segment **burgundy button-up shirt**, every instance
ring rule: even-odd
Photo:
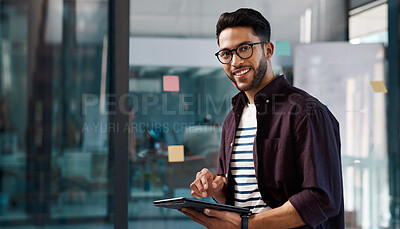
[[[272,81],[255,95],[254,100],[257,110],[257,132],[254,143],[253,154],[257,181],[262,198],[267,205],[273,208],[279,207],[289,200],[307,225],[299,228],[326,228],[339,229],[344,228],[344,213],[339,131],[339,123],[325,105],[307,93],[289,84],[283,75]],[[230,162],[236,130],[244,107],[248,102],[245,93],[241,92],[232,99],[233,108],[228,115],[223,125],[217,175],[228,177],[226,200],[226,204],[234,205],[234,181],[230,173]]]

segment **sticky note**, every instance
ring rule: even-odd
[[[290,42],[288,41],[276,41],[275,44],[275,53],[276,55],[285,56],[289,56],[291,55],[290,46]]]
[[[168,161],[171,162],[183,162],[184,160],[184,146],[182,145],[175,145],[171,146],[168,146]]]
[[[171,91],[178,92],[179,90],[179,76],[168,75],[164,75],[163,78],[163,90],[166,91]]]
[[[371,86],[374,92],[382,92],[386,93],[388,92],[386,87],[384,81],[370,81]]]

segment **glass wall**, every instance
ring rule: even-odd
[[[5,220],[22,220],[27,218],[25,193],[26,189],[27,148],[27,138],[26,138],[28,118],[28,102],[27,95],[28,83],[27,68],[28,64],[27,53],[27,39],[28,33],[27,26],[29,5],[25,2],[16,2],[12,4],[10,1],[0,1],[0,90],[0,195],[0,219]]]
[[[190,197],[189,185],[193,180],[196,173],[204,167],[216,171],[216,158],[218,153],[222,123],[231,107],[231,97],[236,93],[236,89],[221,68],[212,65],[207,67],[204,61],[193,62],[183,60],[178,64],[168,63],[171,59],[174,61],[188,57],[186,48],[176,50],[177,45],[185,47],[191,47],[193,53],[197,53],[194,58],[208,60],[213,57],[209,51],[216,45],[214,39],[192,40],[173,38],[131,38],[132,59],[140,63],[139,57],[148,56],[141,48],[154,44],[153,48],[159,50],[158,54],[151,58],[153,62],[146,65],[131,65],[129,80],[130,125],[129,139],[130,169],[129,181],[130,185],[129,196],[129,228],[181,228],[185,227],[196,228],[202,228],[177,211],[153,207],[152,201],[159,199],[180,196]],[[182,147],[182,152],[171,152],[171,146]]]
[[[0,0],[0,192],[0,225],[36,225],[40,226],[77,223],[92,221],[99,225],[110,225],[107,221],[110,214],[109,193],[109,144],[107,93],[110,80],[107,73],[108,59],[108,16],[109,4],[107,0],[89,1],[37,0],[33,1],[17,0]]]
[[[349,24],[349,35],[350,43],[354,44],[367,43],[383,43],[388,46],[388,4],[385,2],[381,2],[381,4],[375,5],[375,4],[369,7],[356,8],[350,11]]]
[[[370,82],[384,82],[384,46],[380,44],[369,44],[357,45],[336,42],[338,43],[322,43],[297,46],[295,61],[295,84],[314,95],[330,109],[340,123],[342,166],[344,189],[346,228],[389,228],[390,217],[389,204],[390,203],[389,192],[388,157],[386,128],[385,95],[384,91],[374,90]],[[336,56],[349,52],[339,60]],[[320,64],[314,63],[318,58]]]
[[[159,199],[173,197],[191,197],[189,185],[195,178],[195,174],[203,168],[216,170],[222,123],[231,108],[231,99],[238,91],[225,74],[214,54],[218,49],[215,37],[215,26],[220,14],[227,11],[233,11],[241,7],[251,7],[260,11],[272,22],[272,39],[275,45],[275,55],[273,59],[273,69],[277,75],[284,74],[291,82],[293,78],[293,51],[296,44],[308,37],[307,42],[345,39],[345,14],[342,12],[344,1],[331,2],[307,1],[300,3],[286,15],[279,9],[287,7],[276,2],[269,4],[260,1],[246,4],[235,1],[164,1],[166,2],[131,0],[130,72],[129,81],[130,115],[129,150],[130,155],[129,194],[129,228],[204,228],[177,211],[154,207],[152,201]],[[324,30],[334,24],[335,30]],[[296,18],[296,20],[287,20],[287,17]],[[312,33],[303,27],[312,28]],[[281,12],[279,18],[274,12]],[[343,13],[343,19],[338,15]]]
[[[344,177],[346,188],[347,199],[346,206],[348,212],[347,225],[356,226],[364,228],[385,228],[389,227],[391,219],[390,211],[389,178],[391,176],[388,172],[388,152],[387,148],[388,140],[386,136],[386,108],[384,105],[388,96],[383,93],[374,93],[369,95],[360,88],[356,89],[355,77],[348,78],[347,93],[350,107],[353,106],[352,112],[349,112],[346,125],[348,130],[347,134],[349,143],[343,160],[345,165]],[[388,4],[384,1],[376,1],[369,4],[363,5],[350,11],[349,24],[349,35],[350,43],[355,44],[367,44],[371,47],[377,43],[383,44],[382,48],[388,46]],[[384,79],[388,79],[387,72],[387,65],[383,62],[375,61],[372,74],[365,74],[366,77],[375,80],[386,82]],[[365,101],[372,100],[363,105],[361,101],[354,95],[364,93],[362,97]],[[373,55],[377,59],[383,58],[384,51],[382,49],[377,55]],[[357,123],[363,120],[364,124],[368,118],[370,123],[368,125]],[[363,114],[357,110],[369,111],[369,113]],[[359,146],[353,142],[364,142]],[[370,132],[369,137],[364,134]],[[372,129],[367,132],[367,128]],[[368,80],[363,84],[368,83]]]
[[[130,79],[130,96],[132,103],[131,117],[133,130],[131,138],[131,158],[132,162],[131,169],[131,195],[133,199],[138,198],[143,191],[149,191],[159,198],[180,195],[191,196],[188,187],[195,173],[209,162],[210,168],[216,168],[216,162],[215,158],[219,149],[220,133],[221,125],[227,113],[230,109],[230,98],[234,93],[235,88],[220,69],[210,68],[211,69],[168,67],[151,67],[140,66],[132,68]],[[185,159],[181,162],[169,162],[168,147],[172,145],[182,145],[185,149]],[[145,213],[140,205],[133,205],[132,216],[139,216]],[[199,75],[200,71],[204,71],[205,75]]]
[[[129,228],[143,227],[150,228],[195,228],[200,226],[184,217],[177,211],[156,208],[151,205],[153,200],[169,197],[183,196],[190,197],[189,185],[194,179],[196,172],[204,167],[212,169],[216,166],[216,151],[219,139],[220,129],[226,114],[231,108],[230,99],[237,91],[231,84],[212,55],[219,48],[215,44],[215,25],[220,13],[243,7],[250,7],[259,10],[270,20],[272,28],[272,40],[275,45],[275,52],[272,62],[275,74],[283,74],[292,82],[304,82],[316,75],[312,85],[297,83],[325,102],[340,121],[342,142],[342,158],[347,228],[387,228],[390,221],[388,182],[385,107],[385,94],[373,93],[369,80],[385,81],[385,58],[383,45],[378,45],[379,53],[366,46],[348,47],[348,34],[352,44],[365,43],[387,43],[387,5],[381,0],[373,10],[344,12],[348,1],[303,1],[291,7],[290,11],[281,12],[284,7],[278,3],[246,3],[220,1],[211,3],[207,1],[186,2],[170,1],[159,3],[152,1],[131,0],[130,86],[130,98],[132,131],[130,135],[130,175]],[[309,47],[307,55],[302,56],[303,62],[294,63],[300,45],[324,42],[328,50],[335,50],[337,41],[345,41],[344,50],[352,48],[366,57],[374,57],[372,68],[370,75],[360,73],[359,79],[347,69],[349,63],[356,63],[362,59],[348,54],[349,61],[345,61],[333,55],[339,63],[332,68],[333,61],[323,57],[313,45]],[[184,152],[180,162],[170,162],[168,146],[183,146]],[[336,105],[337,96],[321,93],[332,90],[344,97],[338,101],[347,101],[345,105]],[[308,69],[303,69],[301,64],[308,60],[312,66]],[[330,77],[324,72],[333,70],[337,78]],[[153,4],[163,4],[154,11]],[[155,56],[149,49],[158,51]],[[293,72],[296,63],[299,71]],[[329,70],[318,68],[325,65]],[[312,91],[317,87],[326,88]],[[327,75],[322,79],[321,74]]]
[[[352,44],[371,42],[387,43],[387,6],[384,1],[373,1],[376,7],[366,10],[345,12],[347,0],[262,1],[229,1],[130,0],[129,74],[129,92],[126,96],[129,109],[128,129],[118,129],[114,122],[115,98],[110,92],[119,78],[110,78],[112,43],[109,9],[112,1],[104,0],[0,0],[0,228],[113,228],[112,218],[115,214],[114,168],[120,166],[113,163],[114,134],[122,130],[129,139],[128,153],[129,157],[129,192],[127,204],[129,228],[203,228],[177,211],[154,207],[152,202],[157,199],[180,196],[190,197],[189,185],[194,180],[196,172],[205,167],[215,171],[222,124],[231,107],[231,97],[238,92],[225,74],[214,54],[218,49],[215,37],[215,25],[221,13],[243,7],[256,8],[271,22],[275,52],[272,63],[275,74],[283,74],[291,82],[301,82],[308,77],[305,70],[294,74],[296,49],[299,45],[324,42],[331,47],[329,42],[346,41],[348,33]],[[348,228],[386,228],[390,219],[387,190],[387,160],[384,129],[374,121],[385,116],[385,96],[373,94],[366,78],[362,85],[344,70],[344,101],[361,102],[362,108],[354,103],[340,110],[346,114],[341,125],[343,147],[343,167],[346,198],[345,203]],[[379,80],[385,81],[385,55],[381,53],[374,72],[380,74]],[[363,5],[371,0],[350,1],[351,5]],[[330,64],[317,58],[309,60],[314,64]],[[312,49],[307,57],[318,54]],[[378,149],[374,142],[382,143]]]
[[[52,139],[51,174],[58,175],[51,187],[53,191],[57,194],[57,198],[52,202],[50,211],[53,218],[107,217],[108,211],[107,195],[108,185],[108,143],[106,95],[107,89],[108,23],[108,1],[59,1],[63,8],[63,14],[59,14],[53,10],[54,14],[61,17],[71,18],[64,20],[63,32],[62,52],[53,55],[53,59],[58,59],[55,68],[62,69],[59,74],[53,74],[52,126]]]

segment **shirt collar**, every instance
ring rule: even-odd
[[[284,75],[281,75],[277,77],[258,92],[255,94],[254,99],[255,104],[262,103],[266,101],[267,99],[271,99],[272,96],[279,94],[282,90],[288,86],[290,86],[289,82],[287,81]],[[232,105],[235,110],[237,106],[243,106],[248,103],[248,99],[246,95],[243,91],[242,91],[235,95],[232,99]]]

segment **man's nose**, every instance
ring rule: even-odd
[[[232,58],[231,66],[232,65],[236,67],[241,65],[240,64],[243,62],[243,59],[238,56],[236,52],[234,52]]]

